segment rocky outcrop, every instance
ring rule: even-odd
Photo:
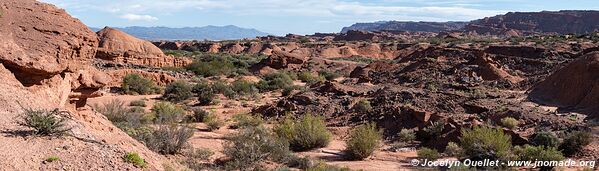
[[[138,65],[143,65],[153,67],[182,67],[191,63],[191,59],[174,57],[165,55],[160,49],[150,42],[139,39],[113,28],[106,27],[97,33],[100,39],[99,47],[95,58],[97,58],[117,63],[131,64]],[[167,44],[167,46],[176,47],[180,47],[180,45],[174,44]]]
[[[481,34],[487,34],[502,35],[513,34],[516,32],[520,32],[525,34],[538,33],[549,33],[570,34],[568,33],[582,34],[594,32],[599,30],[599,11],[544,11],[540,12],[512,12],[505,14],[473,21],[465,27],[465,31],[472,31]]]
[[[532,99],[546,104],[553,105],[565,108],[573,108],[589,114],[594,117],[599,117],[599,88],[599,52],[593,52],[582,57],[572,62],[563,68],[557,71],[533,88],[529,96]]]
[[[263,60],[258,64],[255,67],[261,68],[266,66],[275,69],[283,69],[297,67],[301,66],[307,59],[307,57],[297,53],[291,53],[283,51],[273,51],[271,55],[266,59]]]
[[[99,95],[99,90],[111,81],[105,74],[92,68],[90,62],[94,57],[98,43],[98,37],[82,23],[55,6],[31,0],[2,0],[0,4],[0,77],[0,116],[0,128],[2,132],[0,138],[0,157],[7,159],[0,161],[0,168],[7,170],[90,170],[101,168],[112,170],[131,170],[136,168],[132,165],[121,160],[127,151],[137,151],[149,164],[149,169],[156,170],[162,167],[159,163],[166,160],[150,150],[118,129],[102,115],[84,106],[87,98]],[[57,138],[23,138],[29,129],[18,125],[24,110],[28,108],[38,110],[50,110],[57,109],[64,112],[62,117],[67,118],[67,127],[72,128],[68,136]],[[61,156],[61,165],[47,165],[41,163],[48,156]]]

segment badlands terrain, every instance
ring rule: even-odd
[[[230,41],[145,41],[108,26],[95,32],[56,6],[32,0],[2,0],[0,4],[0,145],[0,170],[379,170],[448,170],[444,166],[434,167],[412,166],[413,161],[436,160],[563,161],[598,161],[599,154],[599,38],[596,25],[584,24],[598,21],[599,11],[571,11],[528,13],[510,13],[466,23],[405,23],[369,30],[372,26],[364,23],[363,29],[344,28],[343,33],[318,33],[311,35],[268,36]],[[455,170],[531,169],[531,166],[454,167]],[[593,170],[592,166],[572,166],[542,167],[541,170]],[[389,29],[415,25],[428,28],[408,32]]]

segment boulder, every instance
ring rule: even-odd
[[[191,59],[185,58],[179,58],[165,55],[160,49],[150,42],[136,38],[122,31],[108,27],[106,27],[97,33],[100,39],[98,51],[95,58],[97,58],[117,63],[122,63],[138,65],[144,65],[154,67],[182,67],[191,63]]]

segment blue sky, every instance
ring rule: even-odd
[[[70,14],[78,18],[91,27],[114,26],[112,27],[142,26],[192,27],[196,26],[217,25],[235,25],[248,28],[253,28],[273,34],[282,35],[287,33],[310,34],[317,32],[339,32],[342,27],[358,22],[386,21],[390,20],[405,21],[467,21],[512,11],[575,10],[599,10],[599,0],[593,0],[441,0],[41,0],[56,5],[67,10]]]

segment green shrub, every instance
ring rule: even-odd
[[[440,157],[439,152],[437,150],[424,147],[422,148],[420,148],[417,152],[418,158],[422,159],[423,160],[435,161],[436,160]]]
[[[130,152],[123,156],[123,160],[128,163],[132,163],[133,165],[137,167],[144,168],[146,167],[146,163],[144,159],[140,157],[138,153]]]
[[[231,126],[234,128],[238,128],[255,127],[262,125],[264,122],[264,121],[261,117],[257,116],[253,116],[248,114],[237,114],[239,115],[235,115],[234,118],[233,118],[236,123],[233,125]]]
[[[169,83],[165,89],[164,93],[163,95],[164,99],[175,102],[180,102],[188,99],[192,97],[192,86],[188,83],[184,81],[174,81],[176,82]]]
[[[311,167],[306,169],[306,171],[350,171],[350,169],[348,168],[342,168],[340,167],[327,164],[324,162],[320,162],[314,166]]]
[[[361,100],[354,105],[355,110],[362,113],[367,113],[371,111],[372,111],[373,108],[372,107],[370,101],[363,99],[365,100]]]
[[[205,77],[215,76],[219,75],[232,76],[241,75],[245,75],[249,74],[248,68],[253,65],[257,63],[266,56],[259,56],[247,54],[221,54],[203,53],[193,52],[193,54],[186,54],[193,56],[196,60],[186,67],[186,69],[193,72],[197,75]]]
[[[322,76],[327,80],[330,80],[328,81],[333,80],[338,78],[342,75],[340,74],[335,72],[325,71],[321,71],[320,74]]]
[[[319,116],[314,116],[311,114],[307,114],[300,120],[292,122],[293,121],[286,121],[275,127],[276,132],[279,136],[287,139],[290,144],[291,149],[295,151],[304,151],[327,146],[330,141],[332,134],[326,129],[326,125],[323,118]]]
[[[308,84],[313,84],[324,81],[325,80],[324,76],[320,75],[317,76],[307,71],[303,71],[305,72],[301,72],[298,74],[298,78],[299,80]]]
[[[305,88],[301,86],[293,85],[291,86],[290,86],[283,88],[282,94],[283,96],[287,96],[291,95],[292,91],[296,90],[300,90],[301,91],[305,90]]]
[[[517,127],[519,125],[519,121],[511,117],[506,117],[501,119],[501,125],[509,129],[513,129]]]
[[[463,150],[458,144],[453,142],[449,142],[445,149],[444,153],[448,155],[449,156],[458,157],[462,156]]]
[[[199,94],[205,91],[212,91],[211,86],[208,82],[202,79],[203,80],[198,81],[192,88],[192,93]]]
[[[158,102],[153,106],[151,110],[155,118],[154,121],[157,123],[176,123],[180,122],[183,118],[185,114],[185,111],[181,108],[172,103],[168,102]]]
[[[218,118],[215,114],[209,113],[207,116],[206,114],[203,120],[204,122],[207,126],[208,130],[212,131],[217,130],[224,125],[223,121]]]
[[[160,92],[160,88],[151,80],[142,77],[141,75],[137,74],[127,74],[123,79],[123,81],[121,87],[126,94],[139,94],[143,95],[156,93]]]
[[[275,73],[269,74],[265,76],[264,80],[260,81],[257,86],[259,90],[266,91],[270,91],[282,89],[293,85],[293,81],[294,79],[288,73],[284,72],[277,72]]]
[[[108,118],[107,119],[113,122],[114,123],[121,122],[125,122],[129,111],[130,110],[125,107],[125,103],[123,101],[116,99],[114,99],[109,102],[104,104],[101,106],[97,104],[94,105],[94,109],[100,113],[101,113]]]
[[[29,128],[33,130],[31,134],[36,135],[48,136],[55,135],[61,135],[66,132],[70,130],[70,128],[65,128],[66,120],[63,116],[59,116],[63,113],[57,109],[51,111],[43,110],[25,109],[23,114],[22,119],[18,124]]]
[[[215,154],[210,149],[202,148],[189,148],[189,150],[186,150],[183,155],[185,156],[185,158],[181,163],[188,167],[189,169],[196,170],[207,170],[208,168],[208,164],[201,162],[203,161],[207,161]]]
[[[408,143],[413,141],[416,140],[416,134],[414,130],[407,129],[403,129],[398,133],[397,137],[399,141]]]
[[[565,159],[565,158],[561,152],[554,147],[550,147],[546,148],[542,146],[535,146],[525,145],[524,147],[516,146],[514,149],[515,154],[518,156],[519,160],[524,161],[534,161],[532,162],[541,161],[561,161]],[[542,169],[540,170],[551,170],[552,167],[544,166],[540,168]]]
[[[571,156],[581,151],[585,146],[589,145],[592,141],[592,134],[588,132],[575,132],[570,134],[570,136],[566,137],[563,141],[559,148],[563,152],[565,156]]]
[[[193,115],[191,117],[190,121],[195,122],[204,122],[204,118],[211,113],[209,113],[209,112],[200,108],[198,108],[193,110]]]
[[[136,101],[131,101],[129,105],[130,106],[145,107],[147,106],[145,100],[134,100]]]
[[[214,95],[213,91],[205,91],[198,94],[198,100],[201,105],[209,105],[214,102],[215,97],[215,93]]]
[[[462,135],[460,138],[461,146],[464,150],[464,155],[469,158],[473,160],[482,160],[486,159],[493,160],[505,160],[509,159],[510,155],[511,146],[511,137],[498,128],[480,127],[475,127],[472,129],[464,129],[461,131]]]
[[[211,86],[211,90],[212,89],[214,93],[221,94],[231,99],[235,98],[237,95],[237,94],[232,88],[232,87],[225,82],[221,81],[216,81],[218,82],[214,82]]]
[[[286,141],[274,135],[266,128],[260,126],[258,127],[249,127],[240,131],[240,132],[233,134],[225,144],[224,153],[231,159],[225,164],[229,170],[251,170],[251,168],[255,168],[258,163],[265,160],[278,161],[283,161],[290,155],[289,146]]]
[[[188,140],[193,136],[194,130],[187,127],[181,127],[174,125],[164,125],[166,126],[161,126],[146,137],[142,137],[141,139],[146,145],[150,149],[161,154],[175,154],[180,153],[182,149],[188,145]]]
[[[366,158],[370,156],[379,146],[382,140],[382,131],[377,129],[376,124],[364,124],[366,125],[361,125],[355,128],[351,131],[350,136],[348,140],[346,140],[346,145],[345,154],[347,158],[354,160],[361,160]]]
[[[441,121],[432,122],[431,125],[429,125],[423,128],[423,132],[429,137],[434,139],[434,137],[436,137],[440,136],[443,132],[445,124],[445,122],[440,120]]]
[[[534,146],[553,147],[557,147],[560,145],[560,141],[558,137],[552,133],[550,132],[538,132],[534,134],[533,134],[530,139],[531,144],[536,145]]]
[[[47,158],[43,161],[50,162],[58,161],[61,159],[59,157],[55,156],[51,156]]]
[[[241,80],[236,80],[238,81],[234,81],[231,86],[232,90],[237,94],[243,96],[253,95],[257,93],[258,93],[258,89],[256,88],[255,84],[249,81]]]

